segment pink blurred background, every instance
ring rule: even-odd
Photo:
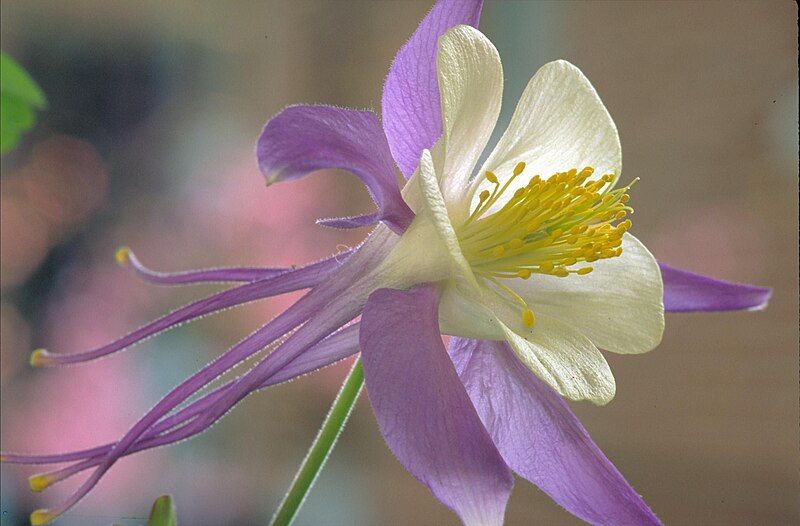
[[[63,370],[30,370],[26,358],[34,346],[69,352],[103,343],[215,288],[165,289],[142,283],[114,263],[114,248],[129,244],[144,262],[163,270],[239,264],[283,265],[306,262],[361,240],[364,231],[341,232],[314,226],[314,218],[370,211],[370,200],[353,176],[333,171],[267,189],[257,169],[252,146],[264,122],[286,104],[308,101],[378,109],[383,78],[393,55],[429,8],[429,2],[335,1],[197,3],[193,2],[56,2],[5,0],[0,8],[3,47],[39,81],[51,104],[38,126],[2,164],[1,360],[2,449],[49,452],[85,447],[116,438],[172,386],[286,306],[291,296],[256,303],[184,326],[109,359]],[[663,344],[645,356],[608,356],[619,385],[616,400],[607,407],[573,406],[596,441],[667,524],[796,524],[798,487],[797,8],[793,2],[486,2],[482,26],[503,57],[507,81],[503,125],[531,74],[546,61],[564,57],[579,66],[593,82],[619,127],[625,158],[624,181],[637,176],[634,231],[662,261],[722,278],[768,285],[776,291],[766,312],[669,316]],[[348,367],[346,363],[250,398],[208,433],[174,447],[143,453],[122,461],[87,499],[57,523],[65,525],[143,524],[152,499],[165,492],[175,495],[182,525],[265,524],[290,481]],[[455,518],[406,473],[383,444],[367,401],[363,399],[296,524],[456,524]],[[69,481],[40,495],[27,491],[28,468],[2,466],[2,525],[19,524],[33,508],[55,503],[75,485]],[[507,524],[580,524],[531,485],[520,480],[510,501]]]

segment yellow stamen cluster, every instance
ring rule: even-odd
[[[517,189],[502,207],[495,206],[510,186],[525,171],[525,163],[520,162],[514,169],[512,176],[502,184],[493,172],[485,172],[485,179],[495,186],[492,191],[484,190],[478,196],[478,205],[465,223],[456,229],[461,248],[477,277],[487,280],[522,305],[522,321],[528,327],[534,326],[535,316],[525,301],[498,279],[512,278],[528,279],[534,274],[546,274],[563,278],[572,274],[580,276],[592,272],[592,267],[576,265],[619,256],[622,252],[622,236],[631,226],[631,221],[624,218],[634,210],[625,204],[630,200],[627,192],[636,181],[623,188],[613,189],[614,174],[606,174],[595,180],[589,180],[594,171],[591,167],[556,173],[544,180],[538,174]]]

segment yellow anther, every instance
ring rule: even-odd
[[[601,188],[605,183],[606,182],[601,179],[600,179],[586,185],[587,190],[594,193],[595,192]],[[597,197],[596,193],[595,195],[595,199]]]
[[[32,367],[43,367],[49,364],[49,353],[44,349],[39,348],[33,351],[30,356],[29,362]]]
[[[535,324],[535,316],[532,310],[527,308],[522,311],[522,320],[525,326],[529,328],[533,328]]]
[[[31,491],[36,492],[41,492],[52,484],[55,480],[52,475],[42,474],[36,474],[29,477],[28,480],[29,486]]]
[[[464,224],[456,228],[459,243],[467,260],[473,267],[477,278],[487,281],[527,311],[527,302],[503,282],[508,279],[528,279],[535,273],[564,277],[587,275],[593,268],[585,264],[621,254],[622,235],[631,227],[631,221],[624,218],[633,211],[626,203],[629,199],[627,192],[631,185],[618,189],[610,188],[617,176],[607,173],[593,180],[587,179],[596,173],[591,166],[567,169],[542,177],[535,174],[523,188],[510,189],[509,179],[501,184],[494,172],[485,172],[486,180],[495,184],[494,190],[483,190],[479,195],[481,203]],[[527,168],[525,163],[518,163],[514,169],[512,177],[518,176]]]
[[[44,526],[52,522],[57,516],[44,509],[37,509],[30,514],[30,520],[31,526]]]
[[[124,246],[119,248],[115,252],[115,259],[118,264],[123,266],[127,264],[129,260],[130,253],[130,249]]]

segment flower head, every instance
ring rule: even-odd
[[[227,280],[241,284],[180,309],[104,347],[73,355],[36,351],[31,360],[40,367],[83,362],[117,352],[149,336],[199,316],[250,301],[302,289],[310,289],[300,300],[174,389],[115,443],[58,455],[3,455],[6,462],[39,464],[69,462],[66,467],[32,478],[36,490],[92,468],[85,483],[60,507],[35,512],[31,519],[44,525],[82,498],[121,456],[175,442],[204,431],[247,395],[360,352],[370,399],[384,439],[403,465],[467,524],[501,524],[515,473],[534,483],[570,512],[594,524],[656,524],[659,520],[594,444],[561,397],[607,404],[616,391],[612,374],[598,347],[617,353],[644,353],[660,343],[665,310],[723,310],[764,307],[769,290],[721,282],[661,265],[630,232],[629,185],[616,188],[621,171],[620,141],[615,126],[592,86],[576,67],[560,60],[546,65],[530,80],[507,130],[481,168],[475,169],[499,114],[503,75],[497,50],[476,28],[482,2],[443,0],[437,3],[393,62],[382,97],[383,121],[371,112],[322,106],[290,106],[265,125],[257,150],[260,167],[270,183],[297,178],[322,168],[345,168],[362,179],[379,208],[373,215],[322,220],[325,225],[347,228],[379,224],[358,248],[301,268],[215,269],[174,274],[149,271],[127,248],[117,253],[118,260],[148,280],[167,285]],[[186,404],[188,399],[225,371],[264,351],[249,371]],[[409,181],[401,188],[397,185],[396,165]],[[446,350],[441,334],[455,336]]]

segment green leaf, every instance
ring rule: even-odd
[[[154,501],[149,519],[148,518],[147,526],[177,526],[177,512],[171,495],[162,495]]]
[[[48,106],[44,93],[25,70],[4,52],[0,52],[0,153],[4,154],[14,147],[19,140],[22,133],[32,128],[35,123],[35,109],[42,110]]]

